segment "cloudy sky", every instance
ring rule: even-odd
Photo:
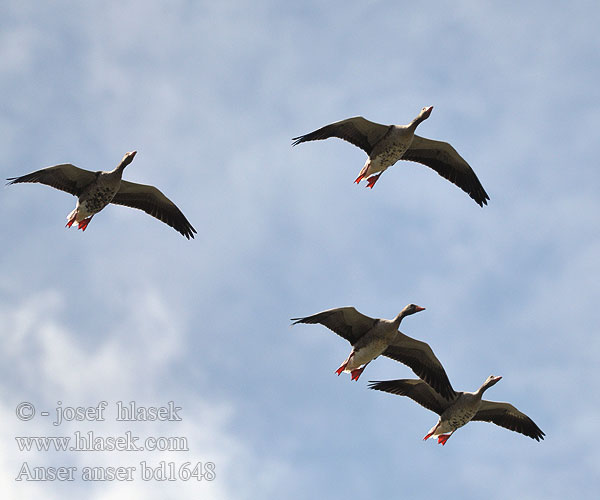
[[[596,385],[600,288],[600,176],[597,154],[600,107],[600,47],[598,2],[458,2],[308,1],[33,2],[8,0],[0,3],[1,178],[12,177],[66,161],[91,170],[111,170],[127,150],[139,151],[124,178],[157,186],[179,206],[199,232],[192,242],[142,212],[111,205],[95,218],[85,232],[63,228],[76,198],[40,185],[16,185],[2,188],[0,229],[4,243],[0,281],[0,416],[1,420],[0,477],[5,498],[165,499],[345,498],[478,499],[556,499],[588,497],[600,487],[600,454],[594,443],[600,400]],[[406,398],[367,390],[367,381],[414,377],[408,368],[384,357],[371,364],[357,383],[334,373],[351,346],[318,324],[290,327],[289,319],[348,304],[373,317],[391,318],[410,301],[427,308],[404,321],[402,331],[431,344],[457,390],[475,390],[491,372],[504,377],[485,397],[510,402],[532,417],[547,435],[543,443],[480,421],[458,431],[444,448],[422,438],[438,417]],[[386,172],[373,190],[352,184],[366,157],[360,149],[335,139],[290,147],[290,138],[356,114],[381,123],[408,123],[426,104],[435,106],[431,117],[419,127],[419,135],[450,142],[474,168],[492,200],[481,210],[467,195],[426,167],[402,162]],[[19,451],[15,436],[73,436],[77,431],[101,436],[186,437],[188,451],[58,452]],[[141,464],[214,462],[214,480],[144,481],[139,477]],[[179,406],[182,421],[115,421],[118,401],[146,407]],[[15,480],[24,464],[33,467],[77,466],[74,482]],[[103,421],[52,422],[56,407],[96,407],[103,400],[108,404]],[[83,467],[136,467],[132,481],[82,481]],[[14,410],[22,402],[33,403],[37,412],[33,420],[19,421]]]

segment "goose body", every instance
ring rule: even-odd
[[[363,178],[367,178],[367,187],[373,187],[383,172],[399,160],[415,161],[430,167],[463,190],[481,206],[487,204],[488,196],[475,173],[469,165],[449,143],[422,138],[415,134],[416,127],[430,116],[433,106],[422,108],[418,116],[406,125],[384,125],[372,122],[360,116],[347,119],[327,125],[310,133],[292,139],[294,146],[303,142],[337,137],[347,141],[364,150],[368,157],[355,182],[359,183]]]
[[[76,208],[67,216],[67,226],[71,227],[73,223],[78,223],[79,229],[85,230],[94,215],[99,212],[108,205],[112,201],[119,190],[125,161],[131,162],[136,152],[126,153],[124,158],[117,168],[109,172],[100,171],[95,173],[95,179],[84,187],[79,196],[76,204]],[[11,183],[22,182],[26,182],[13,179]],[[63,165],[63,172],[69,168],[65,165]]]
[[[132,162],[136,154],[136,150],[125,154],[123,158],[114,170],[93,172],[75,166],[71,164],[60,164],[43,169],[18,177],[8,179],[8,184],[23,183],[41,183],[69,193],[78,197],[75,209],[67,216],[67,227],[71,227],[74,223],[78,223],[78,228],[84,232],[93,216],[102,210],[110,203],[123,205],[142,210],[172,227],[188,239],[193,238],[196,231],[175,204],[154,186],[143,185],[122,180],[123,169]]]
[[[300,323],[311,324],[322,324],[351,343],[352,349],[348,357],[336,371],[339,376],[343,372],[350,372],[353,380],[357,380],[369,363],[380,355],[384,355],[409,366],[417,375],[430,383],[440,393],[449,397],[454,394],[442,365],[434,354],[428,344],[412,338],[397,330],[404,317],[425,309],[410,303],[392,320],[371,318],[358,312],[354,307],[346,307],[330,309],[304,318],[292,318],[293,325]]]
[[[483,393],[490,387],[498,382],[503,377],[490,375],[478,390],[474,392],[457,392],[451,397],[442,397],[427,384],[421,380],[407,379],[371,382],[369,388],[399,395],[407,396],[426,408],[437,413],[440,417],[437,422],[423,439],[436,438],[443,446],[454,432],[472,420],[487,421],[514,431],[521,433],[538,441],[544,438],[544,432],[526,415],[509,403],[488,401],[482,399]]]

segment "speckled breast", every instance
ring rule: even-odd
[[[446,417],[447,425],[453,430],[457,429],[463,426],[469,422],[475,415],[477,411],[476,409],[461,409],[460,411],[456,411]]]
[[[400,160],[408,148],[406,145],[400,145],[394,144],[393,146],[380,152],[377,156],[377,161],[383,166],[389,167],[396,163],[399,159]]]
[[[387,168],[400,160],[410,145],[413,137],[403,133],[399,132],[395,130],[391,130],[375,147],[371,153],[372,162],[376,162],[381,168]]]
[[[93,214],[98,212],[111,202],[116,193],[115,189],[108,186],[104,186],[100,185],[95,187],[94,189],[82,195],[80,199],[80,203],[88,213]]]

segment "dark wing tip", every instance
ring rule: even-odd
[[[512,421],[507,420],[505,421],[493,422],[503,426],[511,430],[522,434],[535,440],[539,442],[539,441],[544,439],[545,434],[530,417],[525,416],[524,418],[516,419]]]
[[[5,183],[7,184],[6,185],[16,184],[15,183],[27,182],[26,178],[30,176],[32,174],[28,174],[26,175],[17,177],[7,178],[5,179],[10,182]]]
[[[373,390],[377,390],[391,393],[399,395],[405,395],[405,391],[399,388],[398,383],[397,385],[398,380],[388,380],[386,381],[368,381],[368,388]]]
[[[343,136],[336,133],[338,131],[337,124],[331,124],[322,127],[316,130],[300,136],[292,138],[292,147],[304,142],[314,141],[327,139],[331,137],[336,137],[349,140]]]
[[[198,233],[195,229],[179,209],[173,205],[175,208],[175,214],[163,213],[157,210],[145,210],[139,207],[133,207],[136,208],[140,208],[150,215],[171,227],[189,240],[194,238],[194,233]]]
[[[150,215],[170,226],[189,240],[194,238],[194,233],[198,233],[195,229],[177,206],[173,204],[169,209],[162,212],[156,209],[150,211],[142,209],[143,210]]]
[[[487,206],[488,202],[490,199],[488,195],[482,187],[480,192],[473,192],[469,193],[472,199],[474,199],[476,203],[478,203],[480,207]]]
[[[409,396],[410,386],[411,382],[415,382],[414,380],[400,379],[395,380],[377,381],[368,381],[368,389],[376,390],[402,396]]]
[[[490,422],[515,432],[522,434],[539,442],[544,439],[545,434],[530,417],[516,409],[516,408],[508,403],[504,403],[484,402],[487,404],[492,404],[492,408],[484,410],[482,414],[478,413],[474,416],[473,420],[485,421]],[[499,406],[493,407],[494,404]]]
[[[451,401],[456,398],[456,393],[446,375],[445,372],[434,374],[422,369],[419,373],[415,372],[420,378],[446,400]]]
[[[194,238],[194,233],[198,234],[194,227],[188,222],[186,226],[180,229],[176,228],[179,232],[189,240]]]
[[[527,422],[527,424],[523,426],[516,426],[512,427],[506,426],[509,429],[520,433],[537,441],[544,440],[545,433],[532,421],[531,422]]]
[[[403,155],[402,160],[414,161],[430,167],[443,177],[458,187],[466,193],[482,208],[490,198],[473,169],[468,164],[454,149],[450,144],[437,141],[430,141],[434,144],[424,148],[410,149]],[[418,137],[420,141],[425,141],[424,146],[431,140]]]
[[[524,434],[539,442],[540,440],[544,440],[545,433],[527,416],[527,420],[525,424],[524,429],[520,431]]]
[[[293,141],[291,146],[293,147],[303,142],[305,142],[309,139],[306,138],[308,134],[306,135],[304,135],[292,138],[292,142]]]
[[[424,362],[421,358],[410,354],[411,350],[404,350],[392,345],[382,354],[408,366],[420,379],[426,383],[436,392],[446,400],[451,401],[455,399],[456,393],[453,388],[443,367],[427,343],[421,343],[427,346],[425,350],[421,348],[418,350],[430,360]]]
[[[463,182],[452,181],[459,187],[469,194],[469,195],[479,206],[483,208],[487,203],[490,198],[486,191],[474,172],[471,172],[471,179],[464,179]]]
[[[472,172],[472,178],[462,178],[449,175],[440,174],[468,194],[480,207],[486,206],[489,199],[489,196],[476,176],[474,172]]]
[[[456,398],[456,393],[451,384],[443,368],[440,372],[430,372],[423,370],[421,374],[418,374],[420,378],[426,382],[432,388],[446,400],[451,401]]]

